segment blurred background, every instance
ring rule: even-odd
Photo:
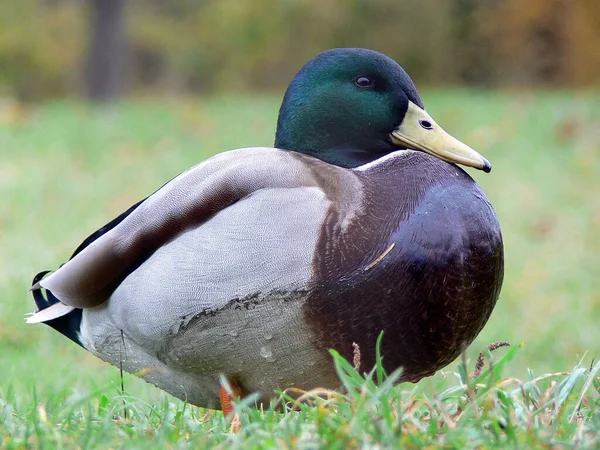
[[[18,412],[41,399],[53,398],[59,406],[108,386],[110,395],[118,391],[119,373],[45,326],[24,325],[23,315],[35,309],[27,288],[38,271],[59,267],[85,237],[186,168],[218,152],[234,148],[272,144],[279,105],[287,84],[304,63],[321,51],[332,47],[351,46],[374,48],[396,59],[414,79],[428,110],[444,128],[485,155],[495,166],[491,174],[468,170],[489,196],[502,225],[506,251],[506,276],[500,300],[490,320],[467,354],[472,360],[484,346],[494,341],[527,342],[507,370],[507,375],[529,378],[528,368],[537,373],[570,370],[587,352],[586,363],[600,355],[600,2],[596,0],[276,0],[21,0],[0,2],[0,374],[0,400]],[[130,376],[125,389],[151,403],[164,394]],[[455,378],[439,374],[420,384],[418,389],[442,389]]]
[[[279,1],[199,0],[21,0],[0,5],[0,94],[22,100],[33,101],[66,96],[76,96],[103,99],[125,94],[202,94],[223,91],[283,89],[299,68],[317,53],[329,48],[358,46],[376,49],[399,61],[420,86],[588,86],[598,83],[600,71],[600,3],[594,0],[454,0],[441,2],[436,0],[405,1],[391,0],[283,0]]]

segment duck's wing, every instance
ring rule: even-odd
[[[59,269],[40,281],[33,289],[45,288],[60,300],[60,304],[52,306],[56,314],[46,310],[42,311],[47,317],[32,316],[29,321],[45,321],[68,313],[71,309],[95,307],[104,302],[119,283],[161,247],[174,240],[184,232],[202,226],[206,221],[235,203],[263,190],[302,188],[315,188],[322,191],[324,197],[336,196],[342,178],[354,176],[351,172],[325,164],[297,154],[269,148],[255,148],[236,150],[220,154],[188,170],[172,180],[127,213],[119,222],[96,238]],[[328,167],[328,175],[323,180],[322,171],[314,170],[314,164]],[[321,204],[323,217],[327,216],[328,202]]]
[[[74,257],[93,242],[99,238],[103,235],[111,230],[120,223],[136,209],[140,205],[146,200],[146,197],[133,205],[125,211],[105,225],[88,236],[77,248],[73,253],[70,259],[74,258]],[[168,184],[171,180],[165,184]],[[159,190],[163,188],[161,187]]]
[[[93,242],[111,230],[124,220],[128,216],[141,204],[147,199],[142,199],[133,205],[128,209],[115,218],[105,225],[88,236],[77,248],[73,253],[71,259],[73,258]]]

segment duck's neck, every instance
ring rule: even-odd
[[[278,120],[275,142],[276,148],[292,151],[309,155],[331,164],[345,168],[355,168],[378,159],[385,155],[398,149],[389,139],[388,134],[370,129],[364,124],[360,123],[353,127],[339,125],[340,120],[325,120],[318,117],[318,111],[296,111],[288,106],[285,99]]]
[[[291,149],[293,151],[315,157],[330,164],[345,168],[355,168],[371,162],[386,154],[387,153],[376,154],[356,149],[347,149],[305,150],[301,150]]]

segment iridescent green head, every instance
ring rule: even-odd
[[[323,160],[344,167],[355,167],[377,159],[386,154],[402,149],[418,149],[432,154],[447,161],[472,166],[489,172],[491,165],[480,155],[472,149],[449,135],[426,113],[414,84],[406,72],[392,59],[378,52],[365,49],[348,48],[330,50],[320,54],[307,63],[296,76],[287,89],[279,114],[275,147],[310,154]]]

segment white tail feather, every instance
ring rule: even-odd
[[[74,307],[58,302],[42,310],[33,313],[25,319],[27,323],[41,323],[49,321],[63,316],[75,309]]]

